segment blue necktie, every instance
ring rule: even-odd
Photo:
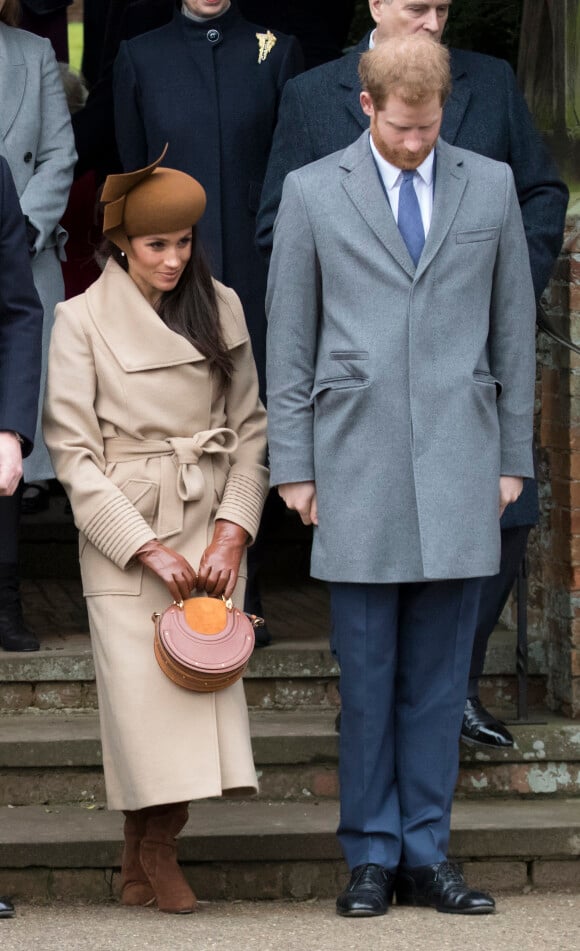
[[[418,200],[414,185],[415,170],[404,170],[402,173],[403,179],[400,187],[398,213],[398,226],[415,266],[417,265],[425,243],[425,234]]]

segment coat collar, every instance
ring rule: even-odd
[[[463,62],[465,55],[462,51],[450,48],[452,83],[451,93],[444,107],[443,120],[441,130],[441,137],[451,145],[455,142],[462,122],[471,98],[471,90],[468,73]]]
[[[207,358],[181,335],[168,328],[145,299],[131,278],[113,259],[109,259],[102,275],[84,294],[91,318],[99,333],[124,371],[129,373],[201,361]],[[220,286],[216,281],[216,288],[223,332],[228,347],[232,348],[247,340],[247,333],[233,319],[226,308],[224,298],[220,292]]]
[[[351,200],[367,223],[391,255],[411,279],[417,279],[431,263],[449,230],[454,218],[466,184],[466,174],[463,168],[463,155],[439,139],[437,145],[437,171],[432,220],[422,255],[416,269],[413,263],[396,223],[380,182],[379,174],[370,149],[366,131],[355,143],[346,149],[340,160],[340,166],[346,173],[342,184]]]
[[[0,22],[0,87],[2,91],[2,107],[0,111],[0,137],[5,138],[13,124],[23,102],[27,70],[22,50],[18,39],[19,31]]]
[[[369,40],[371,32],[370,30],[356,46],[346,53],[342,59],[338,61],[339,65],[339,84],[344,91],[345,103],[347,109],[355,119],[362,130],[368,129],[368,117],[363,113],[360,103],[360,83],[358,73],[358,66],[361,54],[369,49]]]
[[[458,50],[450,48],[452,83],[452,90],[444,109],[441,135],[444,140],[451,144],[455,142],[471,97],[471,88],[465,62],[465,54]],[[358,65],[361,54],[369,49],[370,30],[358,44],[339,61],[340,66],[338,82],[344,91],[344,102],[347,109],[357,122],[361,130],[368,129],[368,120],[360,105],[360,83],[358,75]]]

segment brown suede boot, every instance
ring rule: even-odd
[[[196,898],[186,881],[178,864],[175,838],[188,821],[188,802],[167,804],[147,809],[146,828],[140,847],[140,861],[152,887],[160,911],[175,914],[185,914],[193,912],[196,904]]]
[[[139,855],[141,841],[145,834],[147,809],[132,811],[124,811],[125,818],[124,829],[124,847],[122,859],[121,878],[121,903],[130,906],[145,906],[153,904],[155,900],[155,893],[142,867]]]

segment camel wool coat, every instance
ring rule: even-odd
[[[236,293],[215,281],[222,329],[234,362],[233,381],[224,397],[207,361],[184,337],[167,328],[123,269],[110,259],[101,277],[82,295],[58,306],[51,344],[43,427],[57,476],[67,491],[79,532],[81,574],[87,603],[96,672],[108,808],[133,810],[156,804],[215,796],[226,792],[255,790],[257,784],[251,750],[246,703],[242,682],[214,694],[197,694],[172,684],[159,669],[154,656],[152,612],[164,609],[172,600],[164,584],[132,558],[143,543],[156,537],[185,556],[197,571],[202,553],[212,537],[214,519],[223,518],[241,525],[255,538],[267,485],[265,458],[265,412],[258,398],[257,377],[241,305]],[[244,565],[233,599],[242,604]]]

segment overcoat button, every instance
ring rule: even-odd
[[[221,39],[221,35],[220,31],[214,28],[210,28],[207,33],[207,40],[212,44],[216,44]]]
[[[25,153],[24,158],[24,162],[29,164],[32,159],[32,154],[29,150],[29,152]]]

